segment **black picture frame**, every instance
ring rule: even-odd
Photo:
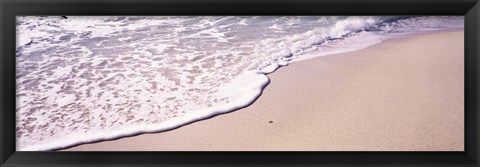
[[[0,23],[1,27],[0,64],[0,166],[10,167],[25,166],[220,166],[375,166],[455,166],[470,167],[479,166],[480,155],[479,150],[479,91],[478,87],[479,75],[480,21],[480,5],[478,0],[0,0]],[[465,17],[465,151],[461,152],[17,152],[15,148],[15,48],[15,15],[461,15]]]

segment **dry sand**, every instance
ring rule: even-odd
[[[402,39],[390,40],[363,50],[342,54],[320,57],[291,64],[267,76],[272,80],[260,98],[251,106],[237,111],[194,123],[171,131],[153,134],[146,134],[109,141],[81,145],[67,150],[72,151],[180,151],[212,150],[219,151],[229,150],[238,151],[267,150],[356,151],[464,151],[464,145],[464,42],[464,31],[457,31],[423,35]]]

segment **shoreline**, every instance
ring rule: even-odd
[[[271,82],[263,91],[262,96],[246,108],[213,117],[207,120],[198,121],[174,130],[157,133],[150,133],[108,141],[80,145],[62,151],[187,151],[194,150],[203,151],[207,150],[224,151],[273,151],[277,150],[292,151],[300,150],[321,151],[379,151],[437,151],[463,151],[463,76],[456,76],[460,69],[463,75],[463,31],[424,34],[407,38],[390,40],[356,51],[319,57],[293,63],[268,75]],[[432,59],[432,54],[439,55],[455,64],[440,67],[436,64],[428,64]],[[440,85],[438,90],[432,91],[428,88],[433,81],[441,81],[437,75],[456,78]],[[434,128],[435,124],[422,125],[421,119],[428,119],[427,123],[442,123],[441,126],[453,135]],[[433,109],[455,109],[455,116],[449,116],[444,111],[439,114],[431,111]],[[445,88],[454,88],[444,92],[447,96],[437,99],[430,96]],[[431,110],[411,112],[402,110],[402,102],[413,111],[415,106]],[[381,53],[406,52],[407,59],[398,59],[399,53],[391,53],[395,56],[382,56]],[[407,68],[394,64],[402,61],[417,72],[402,71]],[[392,77],[396,72],[408,77],[409,81]],[[417,45],[426,42],[432,45],[429,50]],[[424,96],[413,101],[408,99],[409,95]],[[452,59],[451,55],[456,55],[462,50],[461,63],[456,56]],[[453,98],[453,105],[442,104],[449,98]],[[405,89],[403,90],[394,90],[382,84]],[[404,95],[400,97],[387,94],[392,92]],[[444,123],[430,118],[430,116],[447,121]],[[439,61],[443,66],[446,60],[436,58],[435,61]],[[401,51],[391,51],[399,45],[402,47]],[[439,140],[433,145],[423,142],[430,142]],[[384,110],[396,108],[396,112]],[[391,130],[399,132],[401,134],[392,134]],[[350,122],[356,126],[340,123]],[[447,138],[448,142],[443,141],[440,137]],[[411,88],[420,85],[424,88]],[[446,41],[433,39],[449,39]],[[450,52],[444,49],[450,47]],[[455,98],[461,95],[461,100]],[[395,99],[401,101],[386,101]],[[421,54],[426,51],[429,55]],[[410,54],[421,56],[407,56]],[[426,64],[428,68],[421,68]],[[421,102],[426,98],[428,102]],[[412,141],[412,137],[419,139]],[[374,87],[364,87],[369,85]]]

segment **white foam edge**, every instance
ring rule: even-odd
[[[329,51],[311,51],[303,52],[299,55],[289,56],[292,58],[286,58],[280,59],[260,69],[257,73],[262,74],[269,74],[275,72],[279,67],[286,66],[291,63],[312,59],[317,57],[331,55],[356,51],[361,50],[380,43],[388,37],[373,33],[362,31],[353,36],[351,36],[338,43],[333,50]]]
[[[370,32],[361,32],[353,36],[349,37],[338,43],[333,50],[325,51],[320,50],[309,52],[306,53],[295,58],[288,62],[290,63],[307,60],[322,56],[325,56],[337,54],[352,52],[364,49],[380,43],[389,38],[386,36],[377,34]]]
[[[335,49],[328,51],[322,51],[320,50],[308,52],[299,56],[294,56],[296,57],[289,61],[287,61],[287,64],[312,59],[318,57],[346,53],[362,50],[381,43],[386,40],[396,39],[415,36],[423,34],[438,32],[442,32],[455,31],[463,28],[458,28],[454,28],[438,29],[423,29],[415,31],[408,32],[394,33],[385,33],[383,34],[363,31],[347,38],[335,45]]]
[[[247,106],[253,103],[261,94],[265,86],[270,82],[266,75],[259,73],[251,73],[245,74],[244,78],[249,78],[248,81],[256,81],[242,86],[242,90],[237,92],[235,96],[231,98],[230,102],[226,104],[196,111],[184,116],[174,118],[170,120],[154,125],[143,126],[133,125],[129,127],[113,130],[106,130],[95,132],[95,134],[72,134],[68,136],[60,138],[52,142],[21,148],[17,148],[17,151],[45,151],[62,149],[82,144],[115,139],[132,136],[145,133],[157,133],[175,129],[194,122],[210,118],[222,114],[228,113]]]

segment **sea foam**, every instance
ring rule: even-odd
[[[118,16],[67,16],[67,19],[54,16],[44,17],[18,16],[17,21],[17,80],[16,123],[17,151],[57,150],[79,144],[112,139],[150,132],[159,132],[173,129],[190,123],[233,111],[248,106],[258,98],[269,81],[266,75],[281,67],[293,62],[331,54],[347,52],[362,49],[393,37],[432,31],[459,29],[463,28],[463,17],[350,17],[290,16],[286,17],[270,16]]]

